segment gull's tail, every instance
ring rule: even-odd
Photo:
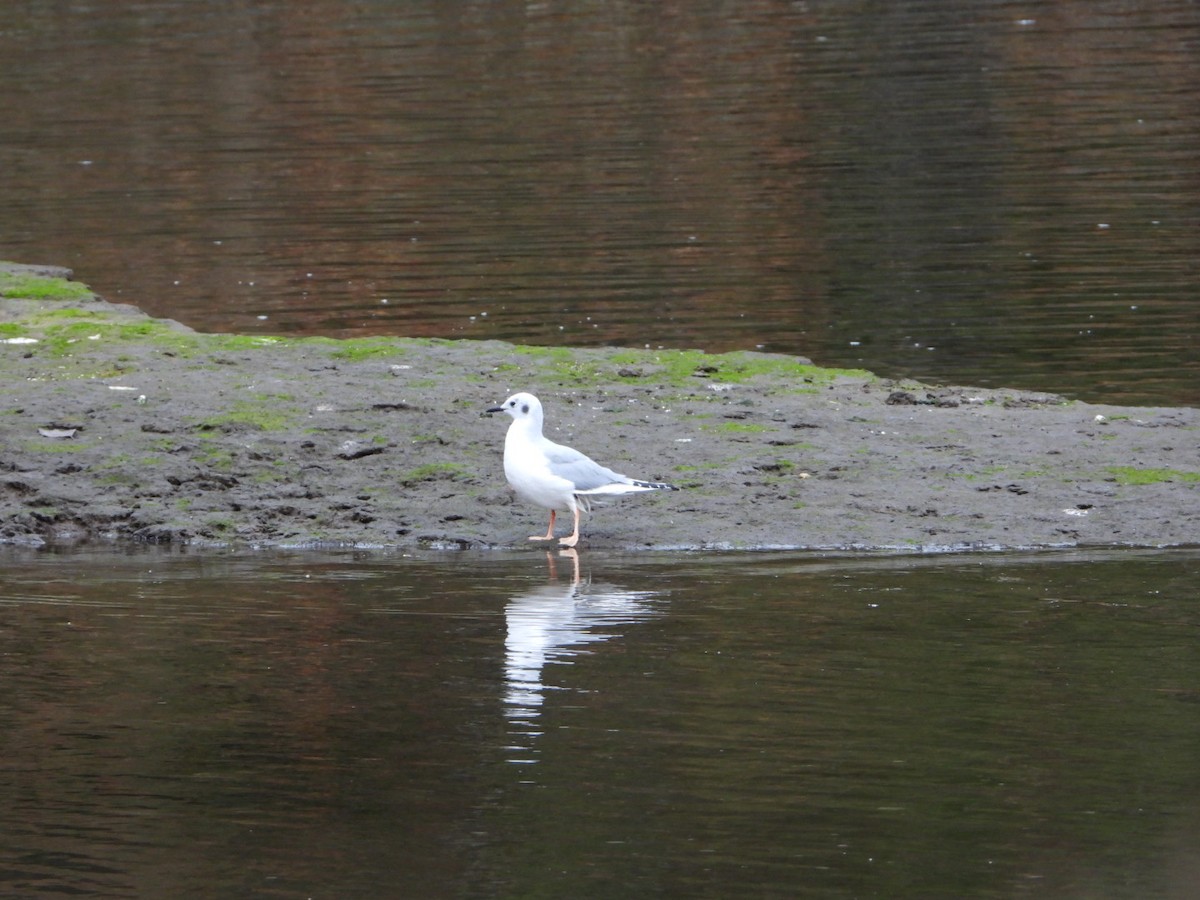
[[[648,482],[625,478],[624,481],[608,483],[592,489],[576,491],[574,495],[584,511],[590,512],[592,507],[592,498],[605,495],[609,496],[655,490],[680,490],[677,486],[665,483]]]
[[[632,480],[632,484],[636,489],[643,490],[672,490],[670,491],[680,490],[680,488],[672,484]]]
[[[576,491],[576,496],[616,495],[637,492],[655,490],[680,490],[676,485],[628,479],[623,482],[614,482],[586,490]]]

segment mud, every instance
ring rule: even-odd
[[[580,548],[765,549],[925,551],[1093,546],[1168,546],[1200,543],[1200,411],[1183,408],[1131,408],[1070,402],[1054,395],[891,382],[864,372],[823,370],[795,358],[754,354],[540,348],[471,341],[279,339],[202,334],[79,291],[63,269],[7,265],[0,269],[0,362],[5,390],[0,409],[0,541],[37,544],[113,541],[252,546],[354,546],[437,549],[522,547],[545,527],[545,513],[517,504],[504,483],[501,454],[508,417],[483,412],[519,389],[536,393],[546,408],[547,435],[634,477],[677,484],[683,490],[632,495],[599,508],[585,518]]]

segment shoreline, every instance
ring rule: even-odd
[[[1078,402],[1033,392],[934,386],[881,379],[865,371],[818,368],[799,358],[770,354],[526,347],[506,343],[392,338],[332,339],[205,334],[96,297],[61,268],[0,263],[0,366],[8,391],[0,413],[0,543],[47,546],[102,541],[287,548],[476,549],[547,547],[525,538],[544,529],[544,511],[516,503],[503,479],[502,452],[508,417],[483,413],[519,389],[538,394],[546,410],[546,435],[635,478],[674,483],[683,490],[625,497],[584,516],[580,548],[679,550],[794,550],[921,553],[975,550],[1186,546],[1200,543],[1200,410],[1174,407],[1124,407]]]

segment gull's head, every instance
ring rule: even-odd
[[[540,401],[532,394],[525,392],[520,392],[511,396],[499,406],[488,409],[489,413],[505,412],[517,421],[532,419],[540,421],[542,412]]]

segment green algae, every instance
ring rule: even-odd
[[[223,429],[240,426],[244,426],[263,431],[279,431],[294,425],[298,419],[305,415],[305,411],[293,402],[293,397],[285,394],[258,394],[251,397],[233,402],[223,414],[205,417],[197,423],[202,430]]]
[[[65,301],[76,301],[94,298],[94,294],[85,284],[58,277],[45,276],[21,272],[17,273],[0,270],[0,296],[13,299]]]
[[[397,339],[380,337],[343,339],[332,344],[333,348],[331,354],[333,358],[350,362],[359,362],[372,359],[404,355],[404,348],[400,346]]]
[[[15,327],[21,337],[33,338],[37,343],[29,345],[29,353],[52,358],[62,358],[78,355],[88,350],[90,344],[137,343],[152,343],[164,351],[186,354],[196,350],[198,336],[155,320],[132,319],[72,308],[65,308],[36,313],[14,323],[7,323],[11,331]]]
[[[1125,466],[1111,466],[1106,469],[1120,485],[1147,485],[1168,482],[1191,483],[1200,482],[1200,472],[1195,472],[1164,468],[1144,468]]]
[[[760,377],[786,379],[799,389],[812,389],[842,377],[859,378],[874,378],[866,370],[826,368],[802,362],[790,357],[742,351],[714,354],[698,350],[662,350],[654,351],[622,350],[612,354],[608,361],[619,366],[652,365],[660,371],[663,378],[673,384],[680,385],[694,378],[704,378],[727,383],[741,383]]]
[[[2,336],[33,338],[26,352],[35,358],[58,359],[89,356],[91,349],[123,344],[138,346],[183,359],[223,362],[218,355],[231,353],[266,354],[299,348],[316,350],[339,362],[357,363],[405,357],[415,347],[456,346],[459,342],[428,338],[370,337],[344,339],[240,334],[200,334],[173,322],[92,308],[66,306],[51,309],[37,308],[0,326]],[[784,382],[783,388],[795,392],[811,391],[842,378],[873,379],[871,374],[862,370],[822,368],[789,357],[740,351],[715,355],[697,350],[637,350],[500,345],[505,357],[492,362],[492,374],[528,372],[528,377],[581,386],[633,378],[660,389],[694,384],[696,379],[735,384],[765,377]],[[55,377],[97,377],[97,373],[82,371],[61,373]],[[83,294],[63,295],[80,299],[93,297],[85,288]],[[77,285],[60,279],[42,279]]]
[[[454,463],[444,463],[436,462],[422,465],[415,468],[404,474],[400,479],[403,484],[410,484],[423,481],[435,480],[448,478],[453,479],[466,474],[466,469],[462,464]]]
[[[763,433],[770,430],[767,426],[753,423],[731,422],[725,422],[714,425],[702,425],[700,430],[709,431],[722,432],[734,434],[752,434]]]

